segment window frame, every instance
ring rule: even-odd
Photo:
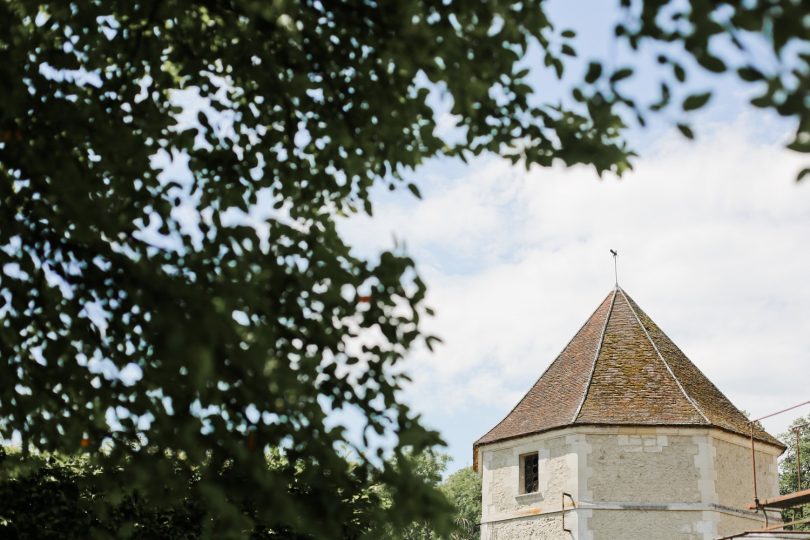
[[[539,452],[535,451],[519,455],[519,482],[518,491],[520,495],[534,494],[539,493],[539,479],[540,475],[539,466]],[[534,477],[535,488],[532,492],[527,490],[527,463],[533,458],[534,464]]]

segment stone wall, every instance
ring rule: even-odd
[[[482,507],[483,520],[512,517],[528,511],[534,512],[538,511],[545,512],[560,510],[561,504],[561,494],[576,489],[577,475],[577,452],[571,441],[565,434],[547,434],[543,436],[528,437],[514,442],[510,445],[485,451],[481,462],[483,478]],[[539,493],[519,495],[519,461],[520,455],[538,451]]]
[[[751,456],[750,441],[728,435],[728,437],[712,437],[712,448],[715,472],[715,488],[718,495],[718,503],[725,506],[734,507],[745,507],[753,501]],[[757,445],[758,451],[756,452],[758,493],[760,500],[778,495],[778,472],[775,451],[764,445]]]
[[[483,488],[482,540],[543,539],[550,538],[586,540],[613,539],[709,539],[762,527],[762,517],[745,509],[752,499],[750,447],[746,437],[706,428],[578,426],[489,445],[479,449]],[[777,447],[757,445],[758,479],[761,499],[774,495],[778,490]],[[520,495],[520,455],[539,452],[539,493]],[[574,534],[562,532],[562,509],[565,502],[565,522]],[[570,493],[573,499],[563,499],[562,492]]]
[[[591,540],[643,539],[648,540],[704,540],[706,529],[701,512],[655,511],[615,510],[603,510],[594,512],[592,516],[585,524],[589,531]]]
[[[716,518],[716,534],[713,538],[718,538],[735,534],[748,530],[753,530],[764,527],[764,523],[758,520],[753,519],[749,517],[742,516],[725,513],[720,513]],[[775,520],[770,523],[775,525]],[[769,514],[773,517],[775,515]]]
[[[591,449],[587,462],[588,467],[584,472],[588,497],[592,502],[638,502],[650,504],[676,502],[699,502],[701,498],[699,481],[701,472],[695,462],[700,449],[693,435],[658,434],[656,428],[646,429],[630,429],[620,430],[617,435],[587,435],[587,441]]]
[[[561,520],[560,516],[554,515],[548,516],[538,516],[531,519],[526,519],[512,520],[496,523],[490,526],[482,527],[481,540],[513,540],[517,539],[546,540],[556,540],[561,538]]]

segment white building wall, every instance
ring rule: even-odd
[[[715,429],[648,427],[593,427],[579,426],[488,445],[478,450],[483,478],[481,540],[544,539],[661,539],[705,540],[762,526],[762,517],[745,509],[751,500],[750,444],[747,439]],[[761,499],[776,494],[778,489],[777,448],[757,444],[758,476]],[[519,456],[536,451],[539,455],[540,488],[537,494],[519,495]],[[572,533],[563,531],[563,518],[566,526]],[[562,498],[565,491],[572,498]]]

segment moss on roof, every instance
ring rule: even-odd
[[[641,425],[714,427],[747,436],[751,433],[748,420],[685,355],[618,285],[605,299],[554,361],[508,415],[475,443],[473,447],[573,425]],[[783,443],[756,426],[755,439],[783,448]]]

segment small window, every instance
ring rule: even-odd
[[[520,472],[521,479],[520,494],[534,493],[539,490],[538,453],[533,453],[520,456]]]

